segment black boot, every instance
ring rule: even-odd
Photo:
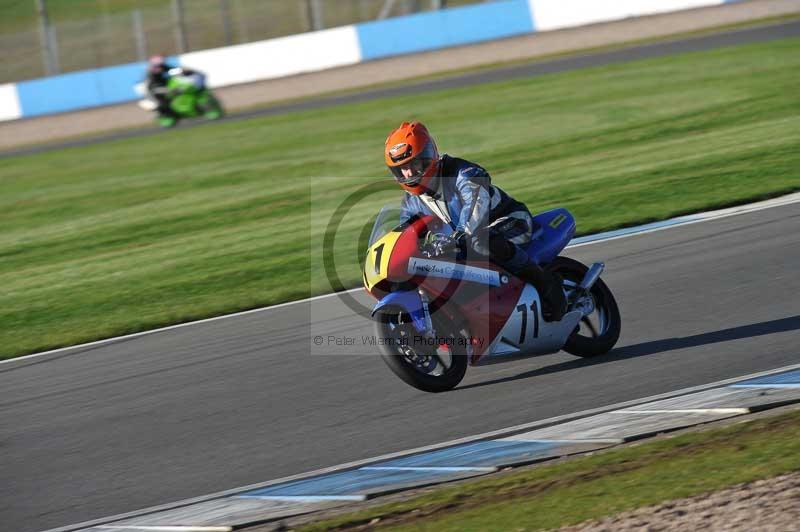
[[[544,320],[548,322],[558,321],[565,315],[567,308],[567,301],[562,287],[563,281],[560,275],[543,269],[533,261],[529,260],[522,267],[515,272],[518,277],[534,286],[539,293],[542,303],[542,316]]]

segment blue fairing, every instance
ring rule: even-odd
[[[373,316],[381,309],[388,306],[394,306],[402,308],[411,316],[413,324],[419,333],[426,331],[424,310],[422,301],[420,295],[415,291],[404,291],[402,292],[392,292],[379,301],[372,311]]]
[[[536,263],[545,264],[553,261],[567,245],[574,235],[576,227],[574,218],[566,209],[558,208],[534,216],[534,237],[527,249],[527,253]]]

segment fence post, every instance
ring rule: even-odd
[[[378,15],[377,19],[380,20],[387,18],[395,4],[395,0],[385,0],[385,1]]]
[[[308,19],[310,23],[310,29],[313,31],[324,29],[324,18],[321,0],[307,0],[306,2],[308,15]]]
[[[143,28],[143,24],[142,13],[140,9],[136,9],[132,11],[132,17],[133,31],[136,45],[137,59],[140,61],[147,61],[147,50],[146,37]]]
[[[370,12],[369,7],[367,3],[368,0],[359,0],[359,21],[365,21],[370,19]]]
[[[40,38],[41,43],[43,67],[45,75],[53,75],[58,73],[57,60],[53,45],[55,41],[53,32],[50,24],[45,0],[36,0],[36,5],[39,22]]]
[[[53,74],[57,74],[61,72],[60,62],[60,58],[57,34],[57,28],[53,25],[49,25],[47,34],[48,48],[50,55],[51,53],[50,59],[53,70]]]
[[[243,14],[243,10],[240,4],[241,0],[233,0],[232,7],[232,12],[235,19],[236,27],[239,37],[239,42],[251,42],[248,26],[248,17]],[[254,12],[253,17],[257,16]]]
[[[229,0],[220,0],[220,4],[221,20],[223,28],[224,44],[227,45],[231,45],[233,42],[231,19]]]
[[[188,52],[188,47],[185,28],[183,0],[172,0],[172,4],[175,27],[175,34],[177,50],[178,54]]]

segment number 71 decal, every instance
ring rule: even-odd
[[[528,305],[522,304],[516,307],[516,310],[522,314],[522,324],[520,333],[519,344],[520,345],[524,344],[527,332],[528,312]],[[535,300],[530,306],[530,308],[533,313],[533,338],[535,339],[539,337],[539,311],[537,302]]]

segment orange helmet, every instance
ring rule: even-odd
[[[424,125],[418,122],[403,122],[399,127],[390,133],[385,144],[385,160],[387,165],[397,181],[404,189],[415,195],[419,195],[424,192],[438,169],[439,155],[435,142]]]

